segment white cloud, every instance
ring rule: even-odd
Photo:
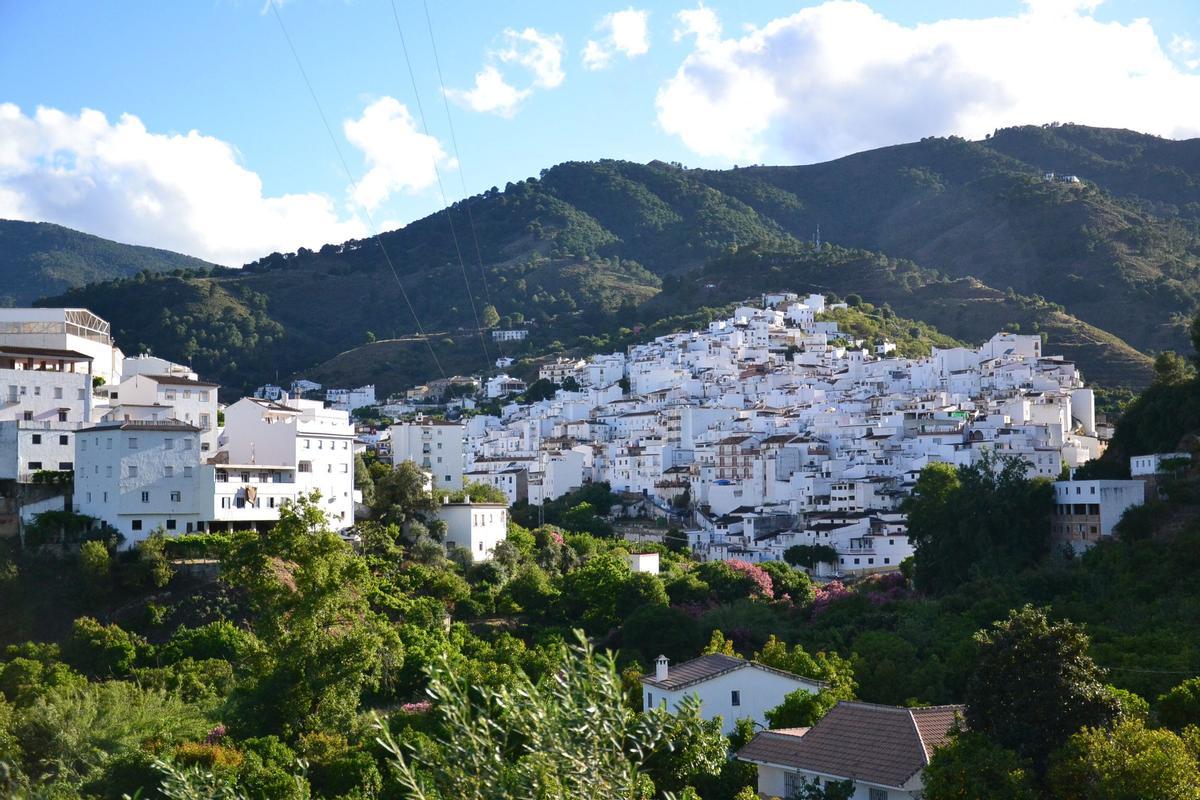
[[[474,111],[481,112],[492,112],[510,118],[516,111],[521,101],[532,93],[530,89],[519,90],[507,83],[502,73],[494,66],[489,64],[484,66],[475,76],[474,86],[468,90],[447,89],[447,94],[451,99]]]
[[[227,265],[238,265],[275,250],[293,250],[300,246],[313,247],[366,234],[359,220],[340,218],[330,198],[316,193],[264,196],[260,176],[242,166],[232,145],[193,130],[185,134],[150,133],[136,116],[124,114],[113,124],[99,111],[84,109],[77,117],[52,108],[39,108],[31,117],[12,104],[0,104],[0,217],[54,222],[118,240],[172,249]]]
[[[603,34],[599,40],[588,40],[582,55],[582,60],[585,68],[593,70],[603,69],[609,66],[614,55],[620,53],[631,59],[649,52],[648,19],[648,12],[631,8],[606,14],[596,26],[596,30]]]
[[[730,160],[753,160],[769,152],[789,159],[814,160],[926,136],[955,134],[975,138],[1006,125],[1059,121],[1132,128],[1171,137],[1200,135],[1200,77],[1181,70],[1161,45],[1147,19],[1104,23],[1090,16],[1098,0],[1028,0],[1019,15],[975,20],[951,19],[913,26],[897,24],[858,1],[831,0],[734,37],[723,38],[717,16],[704,6],[679,13],[676,37],[694,36],[693,48],[674,75],[660,87],[656,102],[659,125],[699,155]]]
[[[359,120],[345,120],[343,127],[346,139],[363,153],[369,171],[358,181],[353,200],[372,211],[398,190],[414,192],[433,186],[437,179],[436,167],[455,167],[455,162],[446,153],[437,139],[418,131],[412,116],[404,104],[391,97],[384,97],[367,106]]]
[[[495,113],[509,118],[518,110],[520,103],[532,94],[535,88],[550,89],[559,86],[565,78],[562,63],[564,48],[562,37],[556,34],[543,34],[532,27],[521,30],[507,29],[501,34],[502,46],[487,53],[488,61],[476,75],[472,89],[448,89],[446,93],[452,100],[474,111]],[[533,74],[529,84],[523,88],[516,88],[496,64],[521,66]]]
[[[1188,70],[1194,70],[1200,66],[1200,58],[1197,58],[1197,45],[1194,39],[1188,36],[1175,33],[1168,45],[1168,51],[1180,61]]]

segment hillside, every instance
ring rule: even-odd
[[[1193,182],[1200,179],[1194,142],[1170,142],[1131,132],[1061,126],[1007,129],[981,142],[933,138],[806,166],[703,170],[656,162],[570,162],[474,197],[382,237],[263,257],[240,270],[207,271],[183,277],[194,294],[240,305],[236,316],[277,324],[281,332],[215,348],[198,365],[239,389],[314,367],[375,340],[410,340],[419,328],[379,250],[386,248],[424,332],[463,356],[447,360],[475,372],[491,363],[499,348],[475,335],[475,315],[494,305],[503,325],[529,325],[530,341],[506,354],[535,354],[571,346],[599,348],[621,341],[622,331],[746,298],[764,288],[854,293],[960,340],[976,343],[1002,327],[1046,334],[1048,350],[1076,360],[1090,380],[1111,386],[1145,386],[1151,374],[1148,354],[1186,347],[1186,321],[1200,306],[1200,227],[1194,213]],[[85,305],[113,317],[168,278],[145,279],[75,290],[45,302]],[[169,335],[174,317],[119,324],[123,345],[144,344],[169,357],[207,348]],[[406,384],[437,376],[417,359],[399,357],[389,383]],[[349,382],[378,378],[361,353],[329,368]],[[764,272],[741,272],[737,257],[747,251],[780,261]],[[819,225],[828,259],[803,254]],[[1080,174],[1081,184],[1044,181],[1047,170]],[[221,322],[225,313],[193,306],[185,315]],[[452,214],[460,242],[451,239],[445,214]]]
[[[6,220],[0,220],[0,307],[30,304],[35,299],[86,284],[134,275],[142,271],[159,272],[186,269],[206,269],[212,265],[199,259],[166,250],[122,244],[53,224]]]

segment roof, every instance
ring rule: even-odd
[[[842,701],[806,733],[800,734],[793,731],[763,731],[737,753],[737,757],[744,761],[777,765],[844,779],[858,780],[899,789],[928,764],[935,748],[946,741],[950,730],[962,715],[963,707],[957,705],[911,708]]]
[[[824,685],[822,682],[771,667],[739,657],[720,654],[709,654],[668,667],[668,677],[664,680],[657,679],[654,672],[643,675],[641,679],[643,684],[669,691],[675,691],[699,684],[725,674],[748,667],[780,675],[818,688]]]
[[[202,381],[192,380],[177,376],[156,374],[152,374],[143,376],[160,384],[169,385],[179,385],[212,388],[219,388],[220,384]]]
[[[18,355],[40,357],[62,358],[69,359],[92,361],[93,357],[78,351],[62,349],[16,346],[0,346],[0,355],[14,356]]]
[[[125,420],[93,426],[79,431],[84,432],[110,430],[121,430],[167,432],[180,432],[199,433],[201,428],[172,418],[171,420]]]

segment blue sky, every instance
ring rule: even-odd
[[[425,138],[388,0],[286,0],[279,9],[360,190],[352,191],[276,21],[261,0],[191,0],[115,3],[0,0],[0,216],[53,221],[124,241],[163,246],[234,265],[275,249],[289,250],[367,233],[367,214],[381,227],[392,228],[441,207],[432,165],[436,163],[451,201],[462,195],[461,175],[471,193],[526,177],[563,160],[609,158],[677,160],[693,166],[725,167],[737,163],[803,163],[929,135],[981,136],[999,125],[1067,121],[1130,127],[1175,137],[1200,135],[1200,7],[1181,2],[1040,0],[1029,2],[662,2],[431,2],[429,6],[461,155],[455,162],[421,2],[395,0],[431,135]],[[469,91],[486,70],[508,91]]]

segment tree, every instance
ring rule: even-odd
[[[235,533],[230,551],[222,561],[223,578],[245,592],[254,613],[254,630],[264,646],[250,657],[249,681],[235,699],[242,730],[253,732],[303,731],[319,729],[344,730],[351,724],[363,692],[381,685],[389,666],[398,662],[402,649],[389,621],[371,609],[368,600],[374,583],[365,561],[327,527],[326,518],[312,495],[283,506],[278,523],[267,532]]]
[[[500,686],[470,686],[469,679],[443,659],[433,667],[428,691],[437,725],[432,734],[412,740],[410,753],[385,729],[380,735],[404,795],[414,800],[454,797],[463,800],[569,797],[576,800],[649,797],[654,789],[645,765],[678,742],[702,742],[709,728],[699,717],[696,700],[685,701],[675,713],[660,709],[638,714],[624,705],[620,675],[611,654],[596,655],[580,633],[578,645],[559,648],[546,675],[535,684],[522,669]],[[719,768],[709,744],[693,749],[699,769]]]
[[[540,378],[528,386],[525,393],[525,403],[534,403],[553,398],[557,391],[557,386],[548,379]]]
[[[976,463],[955,469],[945,464],[932,464],[923,469],[913,493],[903,506],[908,516],[908,535],[915,548],[914,581],[919,589],[943,594],[975,576],[1009,574],[1038,562],[1050,552],[1050,515],[1053,509],[1053,487],[1046,479],[1026,479],[1026,462],[1018,457],[996,455],[986,450]]]
[[[92,617],[80,617],[74,621],[71,635],[63,647],[63,660],[86,675],[96,678],[121,677],[128,675],[133,668],[137,657],[137,644],[132,636],[115,624],[104,626]]]
[[[410,521],[422,519],[435,510],[434,500],[426,489],[427,478],[412,461],[405,461],[375,480],[373,514],[377,521],[403,526]]]
[[[1173,351],[1163,351],[1156,356],[1154,362],[1154,384],[1168,386],[1186,383],[1194,379],[1196,375],[1195,367],[1184,357]]]
[[[151,588],[162,588],[168,585],[175,572],[166,554],[166,542],[162,531],[157,530],[138,545],[138,554],[137,573],[140,585]]]
[[[1190,725],[1200,726],[1200,677],[1186,680],[1158,698],[1158,717],[1161,724],[1176,731],[1180,731]]]
[[[573,376],[568,375],[563,380],[560,387],[565,391],[572,392],[576,392],[580,390],[580,385],[577,379]]]
[[[1103,683],[1103,672],[1087,654],[1090,640],[1080,627],[1070,622],[1050,623],[1045,612],[1028,605],[975,635],[976,653],[974,669],[966,690],[968,728],[1029,760],[1039,773],[1045,769],[1051,748],[1084,726],[1104,726],[1117,717],[1118,703]]]
[[[937,748],[923,773],[923,800],[959,800],[966,797],[975,800],[1037,800],[1031,770],[1014,752],[1005,749],[981,734],[969,732],[959,732],[949,742]]]
[[[500,320],[500,316],[494,305],[490,304],[486,304],[483,308],[480,315],[480,323],[483,328],[488,329],[496,327]]]
[[[813,570],[819,563],[836,564],[838,558],[836,549],[828,545],[793,545],[784,552],[784,559],[789,565],[806,567]]]
[[[798,644],[789,650],[786,643],[772,635],[761,650],[754,655],[754,660],[767,666],[783,670],[826,684],[815,692],[803,687],[787,694],[780,705],[766,712],[766,716],[772,728],[812,726],[840,701],[854,699],[856,688],[851,662],[833,653],[820,652],[814,658]]]
[[[1089,727],[1070,737],[1065,746],[1053,757],[1048,776],[1048,783],[1056,800],[1200,800],[1200,763],[1197,749],[1171,731],[1147,729],[1141,721],[1126,720],[1111,728]]]
[[[361,453],[356,453],[354,457],[354,474],[355,488],[361,491],[363,504],[370,508],[375,506],[375,483],[370,470],[364,457]]]
[[[93,540],[83,542],[80,548],[80,558],[79,562],[82,579],[90,595],[96,597],[107,593],[111,584],[111,560],[107,549],[102,542]]]

